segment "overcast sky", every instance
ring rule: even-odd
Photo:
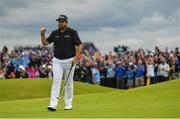
[[[180,0],[0,0],[0,50],[5,45],[11,47],[15,45],[36,45],[41,44],[40,39],[39,30],[41,26],[45,26],[47,29],[47,37],[51,32],[51,31],[57,28],[56,18],[61,14],[67,15],[69,19],[69,26],[75,29],[79,32],[80,37],[83,42],[93,42],[101,51],[106,52],[113,49],[113,46],[122,45],[120,44],[128,45],[132,49],[142,48],[146,48],[153,49],[156,45],[162,48],[168,47],[171,48],[180,47]]]

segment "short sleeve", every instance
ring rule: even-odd
[[[77,32],[78,31],[73,31],[73,40],[76,46],[77,45],[78,46],[82,43]]]
[[[54,32],[53,31],[47,39],[48,43],[52,43],[55,35],[54,36]]]

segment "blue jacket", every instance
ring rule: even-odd
[[[119,78],[123,78],[125,74],[126,68],[123,66],[119,67],[116,67],[116,71],[115,69],[116,73],[116,77]]]
[[[133,80],[134,78],[134,72],[131,68],[131,70],[127,70],[126,72],[126,76],[127,80]]]

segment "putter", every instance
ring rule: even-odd
[[[70,68],[69,72],[64,84],[62,91],[61,91],[59,99],[61,99],[63,97],[65,88],[66,85],[70,75],[73,67],[75,65],[72,64]]]

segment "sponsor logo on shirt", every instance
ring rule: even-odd
[[[55,38],[60,38],[60,36],[55,36]]]
[[[71,36],[67,35],[63,36],[66,38],[71,38]]]

